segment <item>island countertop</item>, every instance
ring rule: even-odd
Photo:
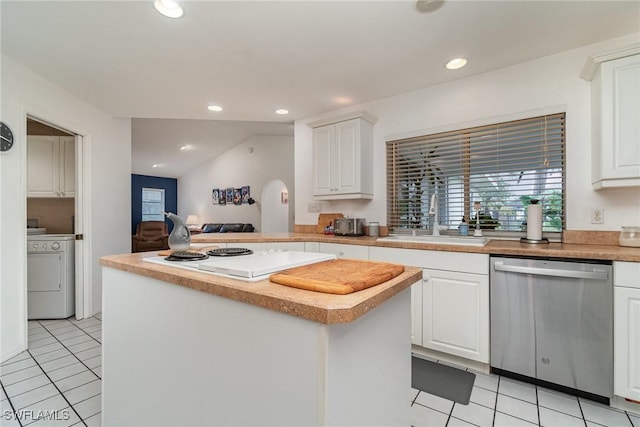
[[[100,261],[102,266],[116,269],[160,280],[169,283],[216,295],[325,324],[346,323],[352,322],[409,287],[422,278],[422,270],[414,267],[405,267],[405,271],[397,277],[375,286],[346,295],[338,295],[309,291],[276,284],[266,280],[251,282],[232,279],[208,273],[170,267],[143,261],[145,257],[156,256],[157,252],[140,253],[105,256]]]

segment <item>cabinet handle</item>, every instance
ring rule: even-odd
[[[342,250],[340,250],[338,254],[339,256],[343,256],[344,255],[344,251]]]

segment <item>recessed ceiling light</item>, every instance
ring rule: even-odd
[[[154,168],[158,168],[162,166],[162,165],[158,163],[155,163],[151,165],[153,169]]]
[[[163,15],[172,18],[179,18],[183,16],[183,11],[180,5],[174,0],[154,0],[154,6],[157,11]]]
[[[455,58],[451,60],[446,63],[446,68],[452,70],[458,69],[463,67],[467,64],[467,60],[464,58],[459,57],[461,58]]]
[[[182,151],[185,151],[189,149],[190,147],[188,145],[184,144],[185,145],[180,146],[180,150]]]
[[[216,105],[209,105],[207,108],[211,111],[218,112],[222,111],[224,109],[220,106]]]
[[[275,114],[285,115],[289,113],[289,111],[285,109],[278,109],[274,111],[277,113]]]
[[[335,99],[334,97],[334,102],[341,105],[346,105],[351,103],[354,101],[350,98],[346,97],[336,97]]]

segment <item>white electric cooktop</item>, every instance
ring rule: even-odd
[[[268,278],[270,274],[287,269],[329,260],[336,259],[336,255],[308,252],[273,250],[266,250],[247,255],[240,255],[232,257],[220,257],[210,256],[207,260],[195,261],[168,261],[162,256],[151,257],[142,259],[145,261],[172,267],[190,270],[196,270],[225,277],[248,281],[260,281]]]

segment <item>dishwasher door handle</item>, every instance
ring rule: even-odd
[[[501,261],[494,261],[494,270],[499,271],[538,275],[581,279],[602,280],[608,280],[608,273],[595,271],[591,272],[555,269],[551,269],[535,267],[531,267],[506,265]]]

